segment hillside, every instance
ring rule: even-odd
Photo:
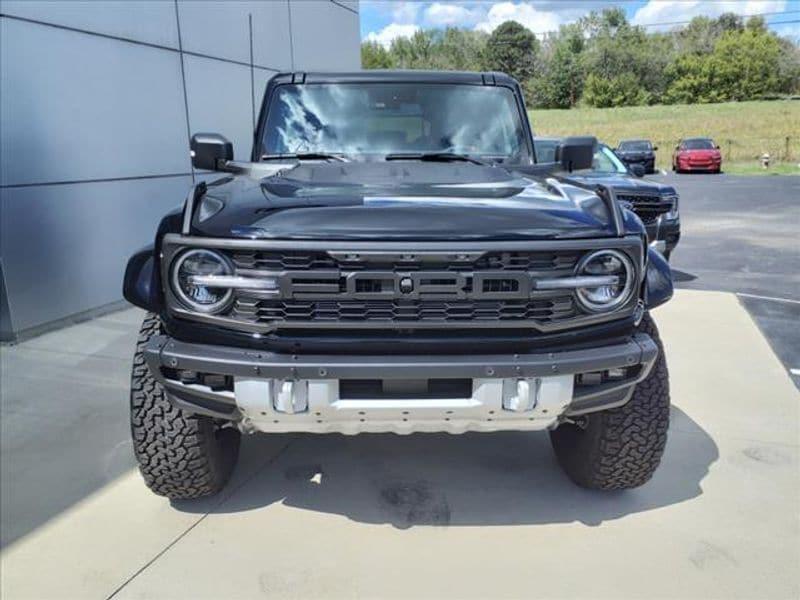
[[[797,163],[800,159],[800,101],[785,100],[714,104],[665,105],[610,108],[586,108],[566,110],[530,110],[530,118],[535,134],[541,136],[592,134],[613,147],[622,138],[647,138],[660,148],[657,157],[659,168],[669,169],[671,153],[679,138],[695,136],[711,136],[721,146],[724,160],[732,167],[746,168],[756,166],[762,153],[768,152],[774,162]]]

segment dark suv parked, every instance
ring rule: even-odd
[[[659,148],[653,145],[649,140],[643,139],[637,139],[635,140],[622,140],[614,150],[618,157],[628,166],[639,165],[643,167],[646,174],[650,174],[655,173],[655,162],[656,158],[655,153]]]
[[[568,180],[586,186],[601,184],[611,187],[614,191],[617,199],[636,213],[645,225],[650,245],[661,253],[668,259],[680,240],[679,194],[673,186],[641,178],[641,167],[628,167],[619,160],[615,152],[604,144],[599,144],[590,169],[576,171],[563,176]],[[558,138],[542,138],[536,137],[535,144],[537,159],[543,162],[551,162],[555,160],[557,146],[562,141]],[[634,173],[631,169],[637,169],[639,173]]]
[[[154,492],[173,498],[199,497],[220,491],[235,466],[241,433],[307,432],[312,433],[549,430],[556,456],[570,477],[585,488],[618,489],[640,486],[652,476],[663,454],[670,417],[666,360],[651,311],[672,295],[669,265],[649,247],[642,222],[600,181],[585,185],[565,178],[570,170],[590,167],[595,138],[566,139],[557,147],[558,164],[537,165],[519,84],[502,73],[400,72],[290,73],[275,75],[267,86],[248,162],[234,162],[231,144],[220,135],[196,134],[191,143],[195,168],[220,171],[220,177],[194,186],[181,209],[164,216],[152,244],[130,258],[124,281],[125,298],[148,311],[134,357],[131,393],[133,446],[146,483]]]

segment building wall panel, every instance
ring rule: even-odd
[[[0,87],[3,91],[0,109],[0,185],[13,185],[143,176],[189,171],[185,114],[178,53],[39,25],[3,17],[0,23]]]

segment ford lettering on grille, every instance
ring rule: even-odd
[[[279,287],[282,298],[305,299],[359,299],[363,300],[386,299],[452,299],[457,300],[478,299],[528,299],[531,294],[531,275],[524,272],[502,271],[481,271],[473,272],[433,271],[405,272],[383,271],[361,271],[346,273],[326,271],[302,271],[298,272],[284,272],[279,277]]]

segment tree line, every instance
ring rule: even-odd
[[[366,69],[426,69],[503,71],[515,77],[522,85],[529,105],[545,108],[568,108],[578,105],[606,107],[635,105],[740,101],[800,93],[800,49],[797,44],[770,31],[762,17],[743,18],[730,12],[717,18],[696,17],[685,27],[666,32],[647,32],[644,27],[631,25],[622,9],[614,8],[591,13],[575,23],[564,25],[541,40],[523,25],[513,21],[504,22],[490,34],[456,28],[420,30],[411,37],[396,38],[387,49],[376,42],[363,42],[361,48],[362,67]]]

